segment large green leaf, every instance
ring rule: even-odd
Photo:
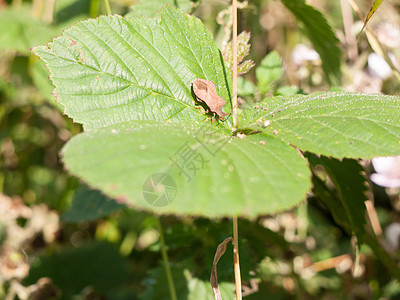
[[[340,85],[341,81],[341,72],[340,67],[341,51],[339,47],[339,40],[337,39],[333,30],[322,13],[306,3],[305,0],[282,0],[283,4],[293,13],[298,21],[302,23],[304,32],[312,43],[315,49],[321,57],[323,69],[328,80],[332,84]]]
[[[302,150],[338,158],[346,157],[351,158],[371,158],[375,156],[396,155],[400,154],[400,97],[377,95],[368,95],[338,92],[340,93],[319,93],[308,95],[269,98],[255,107],[249,107],[243,112],[240,123],[250,127],[256,126],[259,130],[269,133],[274,133],[279,138],[298,147]]]
[[[136,121],[107,128],[92,130],[74,137],[63,150],[64,161],[69,171],[84,179],[91,186],[99,189],[109,196],[121,202],[133,204],[135,208],[150,210],[157,213],[172,213],[198,215],[213,217],[240,215],[254,217],[260,214],[273,213],[293,207],[303,199],[310,187],[310,174],[306,163],[293,148],[270,135],[260,134],[249,135],[242,139],[217,133],[208,125],[200,128],[198,124],[190,123],[173,123]],[[148,187],[145,182],[154,173],[166,173],[173,179],[163,184]],[[151,201],[147,192],[160,190],[170,204],[163,207]],[[192,160],[185,159],[192,154]]]
[[[63,35],[45,46],[36,47],[33,51],[46,62],[60,102],[65,108],[65,112],[77,122],[84,124],[85,129],[103,127],[133,120],[203,120],[205,116],[195,109],[195,104],[191,89],[192,82],[196,76],[215,82],[218,93],[227,101],[224,110],[228,112],[230,108],[229,77],[223,61],[210,33],[198,18],[192,17],[177,9],[165,7],[158,18],[125,19],[119,16],[109,16],[83,22],[65,31]]]

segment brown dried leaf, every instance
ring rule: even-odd
[[[218,246],[214,257],[212,269],[210,280],[212,286],[215,299],[216,300],[222,300],[222,298],[219,290],[217,276],[217,264],[219,260],[225,252],[228,243],[234,239],[232,237],[228,237],[221,243]]]

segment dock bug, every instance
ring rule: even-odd
[[[225,116],[229,114],[224,112],[223,113],[222,108],[226,103],[224,99],[217,94],[216,88],[214,82],[203,79],[197,78],[193,80],[193,91],[196,97],[199,102],[204,102],[208,106],[209,110],[208,109],[204,112],[208,113],[210,110],[214,115],[218,115],[219,119],[223,119],[224,115]]]

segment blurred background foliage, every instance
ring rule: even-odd
[[[66,173],[60,161],[59,152],[67,140],[81,131],[81,127],[62,114],[63,109],[57,102],[44,64],[28,50],[32,47],[45,43],[76,22],[105,13],[104,3],[97,0],[0,0],[0,299],[170,299],[161,259],[158,217],[126,208],[94,191]],[[371,93],[399,94],[400,86],[396,73],[399,66],[400,32],[399,1],[387,0],[370,21],[371,30],[376,33],[378,46],[363,34],[357,44],[356,37],[363,24],[346,1],[294,1],[250,0],[239,3],[239,32],[246,31],[251,33],[249,54],[246,58],[254,61],[256,66],[238,80],[242,106],[252,105],[268,96],[307,93],[318,90],[339,89]],[[354,240],[318,200],[319,194],[315,188],[305,202],[291,211],[274,216],[262,216],[255,220],[240,220],[240,250],[245,299],[400,299],[400,286],[395,276],[386,269],[369,246],[362,246],[357,273],[351,272],[354,265]],[[216,246],[231,234],[231,221],[188,217],[164,216],[160,218],[167,247],[178,299],[212,299],[209,277]],[[221,50],[229,43],[231,21],[229,1],[193,0],[164,1],[114,0],[111,4],[112,12],[128,16],[153,15],[166,3],[176,6],[200,18],[214,35],[217,44]],[[374,201],[378,218],[375,233],[395,262],[399,259],[400,215],[399,186],[381,187],[366,180],[370,187],[367,198]],[[234,299],[232,249],[228,244],[228,250],[218,263],[218,279],[225,299]],[[337,192],[324,171],[316,169],[319,175],[335,197]],[[358,0],[357,4],[365,16],[372,1]],[[369,161],[361,161],[367,176],[374,170]],[[387,58],[376,52],[379,47]]]

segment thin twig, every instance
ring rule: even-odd
[[[32,14],[36,19],[40,19],[41,14],[42,16],[43,4],[43,0],[33,0],[32,5],[32,9],[31,7],[32,13]],[[15,4],[16,3],[20,2],[18,1],[20,0],[16,0]]]
[[[348,1],[346,0],[340,0],[341,7],[342,13],[343,24],[344,24],[345,39],[347,47],[347,52],[348,58],[352,61],[353,61],[357,58],[358,54],[357,44],[356,43],[356,39],[351,30],[354,22],[353,21],[352,9]]]
[[[233,219],[233,248],[234,266],[235,280],[236,296],[236,300],[242,300],[241,278],[240,271],[239,257],[238,228],[238,219],[236,215]]]
[[[55,4],[55,0],[46,0],[46,5],[44,6],[44,10],[42,19],[48,24],[52,23],[53,21],[54,10]]]
[[[238,128],[237,111],[237,4],[236,0],[232,0],[232,55],[232,59],[233,75],[232,82],[233,86],[232,88],[233,92],[232,107],[233,107],[232,114],[233,122],[233,126],[232,130],[234,131]]]
[[[168,256],[166,249],[166,246],[162,230],[160,219],[157,216],[156,221],[157,219],[157,225],[159,233],[160,239],[161,249],[163,261],[168,283],[171,299],[172,300],[177,300],[176,292],[172,275],[169,263]]]
[[[232,58],[233,76],[232,80],[233,88],[232,86],[233,94],[232,104],[233,108],[232,114],[233,120],[233,126],[232,130],[236,131],[238,127],[237,112],[237,0],[232,0]],[[237,216],[233,216],[233,242],[234,270],[235,276],[236,298],[238,300],[242,300],[241,280],[240,271],[239,257],[238,228],[238,220]]]
[[[344,261],[347,260],[351,262],[352,262],[351,256],[348,254],[344,254],[342,255],[326,259],[322,261],[315,262],[311,265],[307,267],[309,269],[314,271],[315,272],[320,272],[331,269],[336,267]]]
[[[90,5],[89,14],[91,18],[95,18],[99,16],[99,8],[100,0],[91,0],[90,3]]]
[[[377,237],[381,237],[382,235],[382,228],[379,221],[376,210],[374,204],[372,200],[366,200],[365,203],[367,210],[367,214],[370,221],[371,226],[374,232]]]

